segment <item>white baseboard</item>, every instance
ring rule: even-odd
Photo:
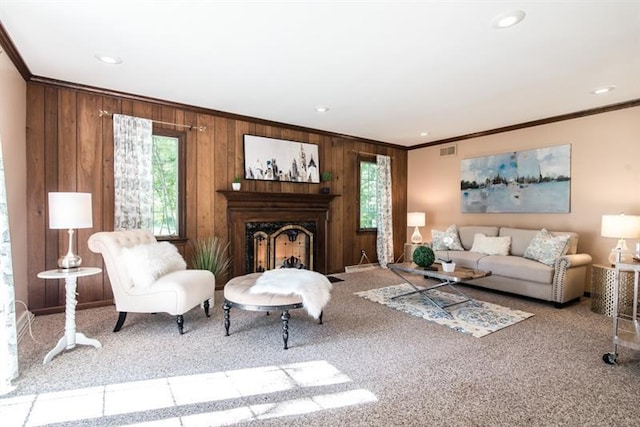
[[[28,311],[24,311],[17,320],[16,328],[17,330],[17,337],[18,343],[29,329],[29,323],[32,322],[36,315]]]

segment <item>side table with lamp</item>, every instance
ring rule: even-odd
[[[101,348],[101,343],[95,339],[88,338],[83,334],[76,331],[75,315],[77,282],[77,278],[101,273],[102,269],[94,267],[81,267],[82,258],[74,253],[73,246],[74,228],[92,228],[92,206],[90,193],[53,192],[48,195],[49,207],[49,229],[67,229],[69,237],[68,252],[58,260],[58,268],[38,273],[37,277],[44,279],[64,279],[66,296],[65,307],[65,333],[54,348],[48,352],[44,359],[43,364],[49,363],[53,357],[65,350],[71,349],[77,345],[90,345],[96,348]]]

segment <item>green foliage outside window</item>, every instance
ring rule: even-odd
[[[359,218],[359,229],[373,229],[377,228],[376,218],[377,214],[376,185],[376,166],[375,162],[360,160],[360,185],[359,189],[360,195]]]
[[[175,137],[153,135],[153,142],[152,155],[154,196],[153,203],[153,220],[154,234],[157,236],[178,236],[180,231],[178,228],[178,199],[179,195],[178,178],[178,159],[179,139]]]

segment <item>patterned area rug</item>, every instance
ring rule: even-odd
[[[531,317],[534,314],[518,310],[514,310],[499,305],[475,300],[445,308],[452,316],[445,314],[420,293],[410,295],[393,300],[392,297],[414,290],[407,283],[398,285],[354,293],[359,296],[409,314],[420,317],[463,333],[469,334],[475,337],[482,337]],[[456,301],[464,300],[463,296],[431,289],[428,293],[429,297],[441,305],[449,304]]]

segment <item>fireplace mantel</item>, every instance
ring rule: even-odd
[[[217,190],[227,199],[227,210],[228,232],[232,258],[232,271],[234,277],[248,273],[244,271],[245,261],[245,238],[247,222],[284,222],[288,221],[295,222],[313,221],[316,225],[316,239],[314,244],[315,262],[315,270],[326,275],[328,268],[327,264],[329,243],[328,226],[331,201],[340,195],[333,194],[287,193],[280,193]]]
[[[341,196],[334,194],[323,194],[319,193],[315,194],[309,193],[257,192],[218,190],[217,192],[225,196],[228,207],[257,207],[267,209],[271,209],[281,207],[300,206],[319,207],[328,208],[333,198]]]

